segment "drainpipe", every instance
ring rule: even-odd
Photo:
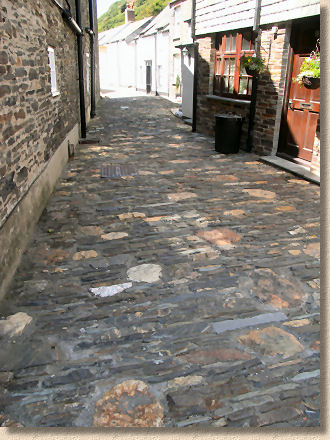
[[[85,104],[84,83],[83,60],[83,35],[78,33],[77,37],[78,55],[78,62],[79,84],[80,106],[81,132],[81,137],[86,139],[86,125]],[[79,27],[81,28],[81,5],[80,0],[75,0],[76,12],[76,20]]]
[[[95,53],[95,42],[94,19],[94,0],[89,0],[89,12],[90,28],[86,28],[86,30],[90,36],[90,43],[91,63],[90,67],[91,71],[91,109],[90,114],[91,118],[94,118],[96,114],[95,109]]]
[[[192,7],[191,30],[191,34],[193,42],[194,58],[194,68],[193,91],[193,100],[192,123],[192,132],[196,132],[197,128],[197,94],[198,80],[197,82],[198,74],[198,44],[196,41],[195,29],[196,25],[196,0],[192,0]]]
[[[61,12],[61,14],[63,18],[67,23],[73,32],[77,34],[82,34],[82,29],[81,29],[73,18],[71,14],[70,6],[68,3],[68,9],[64,9],[58,2],[57,0],[51,0],[51,1]]]
[[[253,78],[252,85],[251,99],[249,119],[248,132],[246,151],[249,152],[251,151],[254,145],[254,123],[256,108],[257,91],[258,81],[258,75]],[[256,0],[255,12],[253,30],[256,38],[255,45],[255,51],[257,54],[260,52],[259,48],[259,44],[258,37],[259,39],[260,22],[261,4],[261,0]]]
[[[155,95],[158,96],[158,91],[157,70],[157,61],[158,63],[157,54],[157,31],[156,31],[154,40],[155,60]]]

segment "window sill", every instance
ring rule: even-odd
[[[60,95],[60,92],[58,91],[54,91],[56,92],[52,92],[52,97],[56,97]]]
[[[224,102],[228,102],[241,104],[250,105],[251,101],[250,100],[234,99],[235,98],[222,97],[215,95],[205,95],[207,99],[211,99],[220,101]]]

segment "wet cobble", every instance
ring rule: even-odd
[[[1,305],[1,316],[12,330],[3,332],[0,351],[0,423],[4,426],[45,427],[132,426],[149,427],[290,427],[319,426],[320,331],[319,324],[319,186],[259,162],[256,155],[245,153],[226,156],[215,152],[213,140],[196,133],[171,114],[172,103],[156,96],[119,99],[103,98],[88,129],[88,138],[99,138],[99,143],[79,145],[74,158],[68,164],[40,220],[7,295]],[[111,166],[112,178],[101,178],[101,166]]]

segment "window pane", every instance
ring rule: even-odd
[[[235,59],[231,59],[230,62],[230,74],[233,75],[235,71]]]
[[[224,87],[223,91],[225,92],[228,92],[228,77],[226,76],[223,77],[224,81]]]
[[[250,41],[247,37],[243,35],[242,38],[242,50],[250,50]]]
[[[252,78],[249,78],[248,81],[248,94],[251,94],[252,92]]]
[[[234,77],[230,77],[229,80],[229,93],[232,93],[234,90]]]
[[[226,50],[227,52],[230,51],[230,43],[231,37],[230,35],[226,35]]]
[[[236,50],[236,35],[234,35],[232,36],[231,45],[231,51],[235,52]]]
[[[246,77],[240,77],[239,93],[242,94],[247,94],[248,92],[248,78]]]
[[[228,75],[229,73],[229,60],[228,58],[224,60],[224,75]]]

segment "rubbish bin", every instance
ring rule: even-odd
[[[228,114],[219,114],[215,115],[216,124],[215,125],[215,151],[225,154],[229,154],[238,153],[239,149],[243,117],[238,115],[232,114],[226,113]]]

